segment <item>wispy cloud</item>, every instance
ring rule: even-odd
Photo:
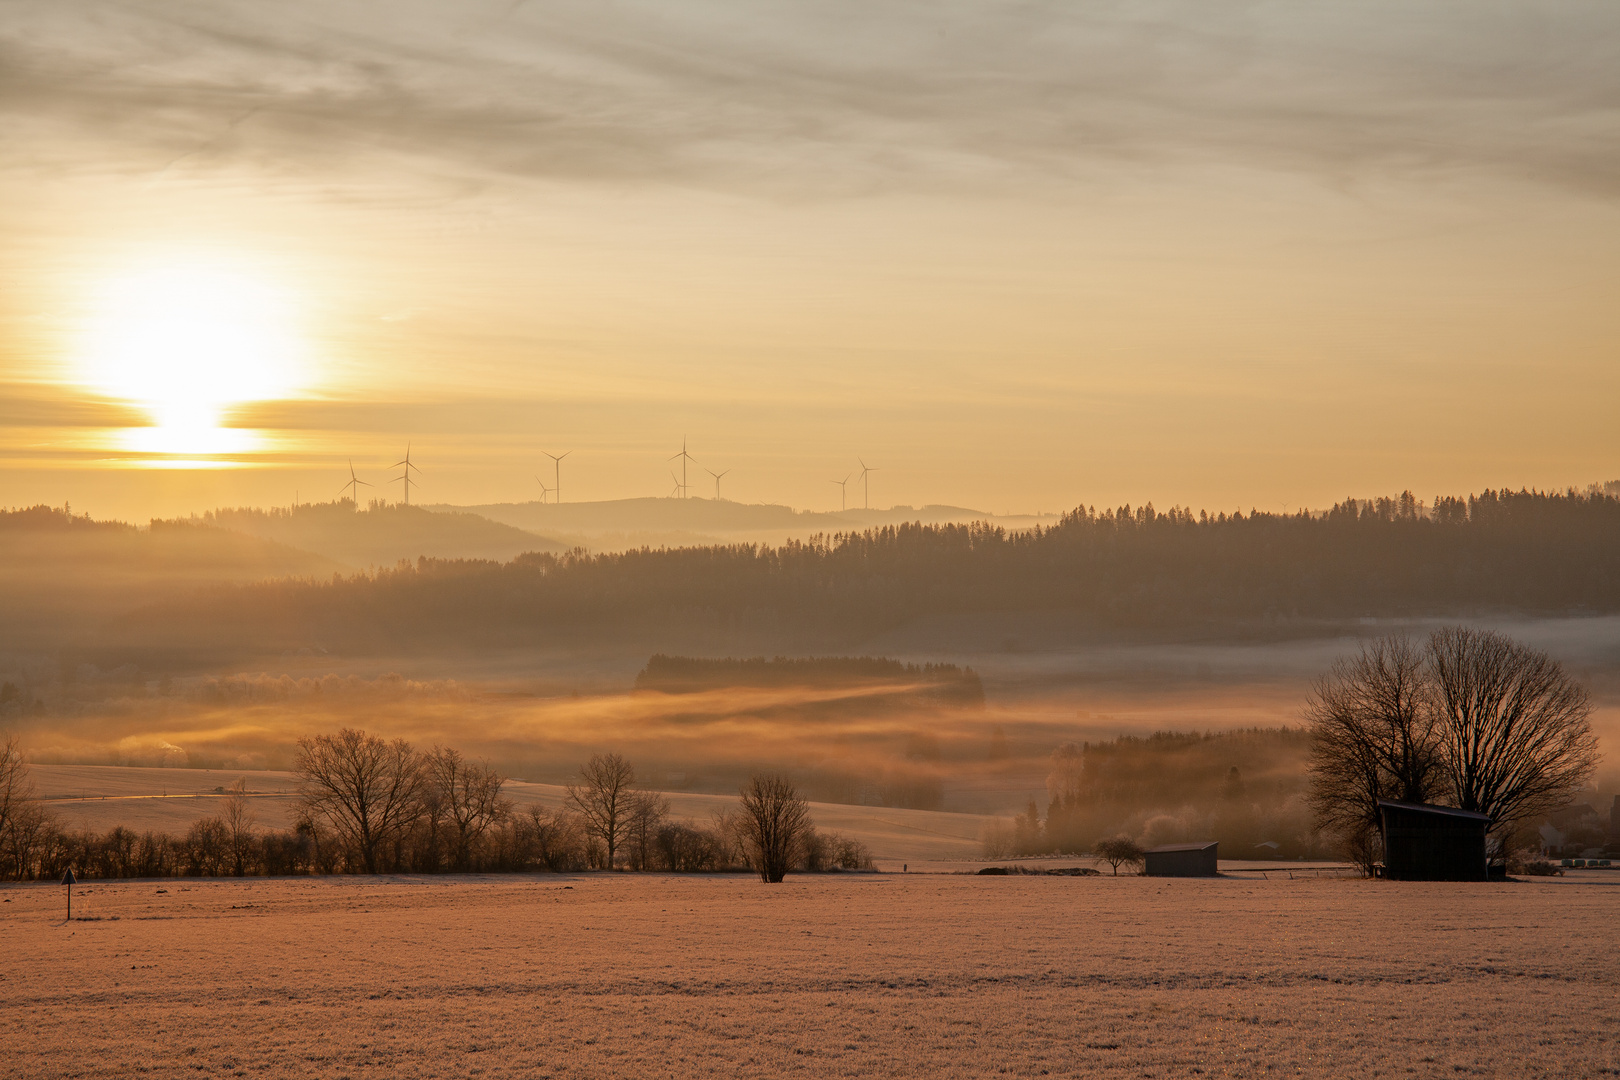
[[[0,382],[0,430],[15,428],[29,429],[46,428],[94,429],[145,425],[150,419],[128,404],[87,397],[65,399],[62,395],[42,389],[38,384],[24,384]]]
[[[0,38],[0,114],[12,169],[151,172],[253,169],[321,185],[350,170],[410,166],[411,175],[467,184],[494,175],[639,184],[662,182],[807,193],[881,187],[998,184],[1020,176],[1095,177],[1115,169],[1184,161],[1305,172],[1337,182],[1364,176],[1428,177],[1472,173],[1557,185],[1608,198],[1620,195],[1620,8],[1604,0],[1485,6],[1474,3],[949,2],[645,3],[163,3],[42,0],[12,4]]]

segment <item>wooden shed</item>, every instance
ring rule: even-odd
[[[1486,815],[1444,806],[1379,800],[1378,805],[1384,852],[1384,877],[1395,880],[1460,881],[1484,881],[1488,876],[1486,836],[1492,820]]]
[[[1217,841],[1204,841],[1156,847],[1145,852],[1145,872],[1147,876],[1166,877],[1197,877],[1217,875]]]

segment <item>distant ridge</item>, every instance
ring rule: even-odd
[[[108,615],[144,604],[174,600],[201,587],[279,579],[328,578],[343,567],[331,559],[272,540],[193,521],[153,522],[149,528],[73,514],[66,508],[36,507],[0,512],[0,612],[0,647],[34,649],[53,647],[66,633],[83,639],[86,627],[101,624]]]
[[[328,582],[268,582],[154,607],[139,616],[141,637],[251,650],[319,639],[327,648],[355,650],[478,648],[609,642],[652,652],[834,651],[866,647],[883,635],[931,625],[978,624],[981,641],[999,617],[1033,618],[1073,628],[1074,640],[1208,638],[1213,635],[1310,636],[1342,631],[1356,620],[1620,613],[1620,499],[1597,495],[1488,491],[1466,498],[1440,498],[1422,515],[1412,494],[1374,500],[1347,500],[1324,514],[1195,514],[1183,508],[1077,508],[1052,528],[1020,533],[981,523],[889,526],[806,544],[724,546],[596,554],[530,554],[506,564],[428,561],[392,572]]]
[[[436,513],[468,513],[556,539],[566,546],[582,545],[597,550],[621,550],[639,547],[683,547],[742,542],[777,544],[789,539],[805,539],[812,535],[856,532],[880,526],[908,523],[935,525],[988,521],[1014,530],[1057,523],[1057,515],[1002,517],[983,511],[950,505],[904,506],[873,510],[853,509],[840,512],[803,511],[779,504],[752,504],[702,498],[636,498],[595,502],[544,503],[536,502],[459,506],[443,504],[424,507]]]
[[[351,502],[342,501],[273,509],[243,508],[215,510],[195,520],[218,527],[263,538],[318,554],[351,567],[389,566],[423,557],[438,559],[484,559],[504,562],[526,552],[556,553],[566,546],[516,527],[467,512],[430,512],[418,506],[376,503],[357,511]]]

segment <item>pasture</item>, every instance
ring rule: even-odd
[[[91,882],[75,890],[75,921],[65,924],[59,885],[0,886],[0,1036],[11,1077],[244,1076],[330,1077],[1225,1076],[1594,1076],[1620,1073],[1620,876],[1592,870],[1557,879],[1490,885],[1386,883],[1355,880],[1078,878],[871,874],[797,875],[774,887],[746,877],[609,874]]]

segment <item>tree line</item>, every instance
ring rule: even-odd
[[[1422,506],[1413,496],[1345,501],[1322,513],[1156,511],[1153,507],[1077,508],[1051,527],[1013,533],[988,525],[901,525],[768,547],[748,544],[606,553],[525,554],[507,563],[423,559],[388,570],[319,582],[288,580],[222,588],[146,610],[126,624],[142,633],[243,647],[318,641],[354,650],[418,644],[537,640],[631,631],[718,631],[737,637],[831,643],[861,638],[921,616],[1002,611],[1061,611],[1083,616],[1088,625],[1149,634],[1245,623],[1498,611],[1541,613],[1620,610],[1620,499],[1606,493],[1490,491]]]
[[[408,743],[346,729],[301,739],[295,770],[300,786],[296,824],[287,830],[260,827],[250,794],[241,780],[223,796],[218,814],[194,822],[183,836],[116,826],[102,833],[62,828],[32,787],[20,744],[13,735],[0,744],[0,879],[51,879],[71,868],[83,878],[620,870],[691,872],[750,871],[777,883],[789,872],[871,869],[871,855],[857,839],[816,831],[807,805],[790,779],[776,774],[755,775],[741,788],[738,804],[703,822],[673,820],[665,796],[636,786],[634,767],[619,754],[598,755],[583,765],[562,806],[517,808],[503,793],[505,777],[447,747],[418,750]]]

